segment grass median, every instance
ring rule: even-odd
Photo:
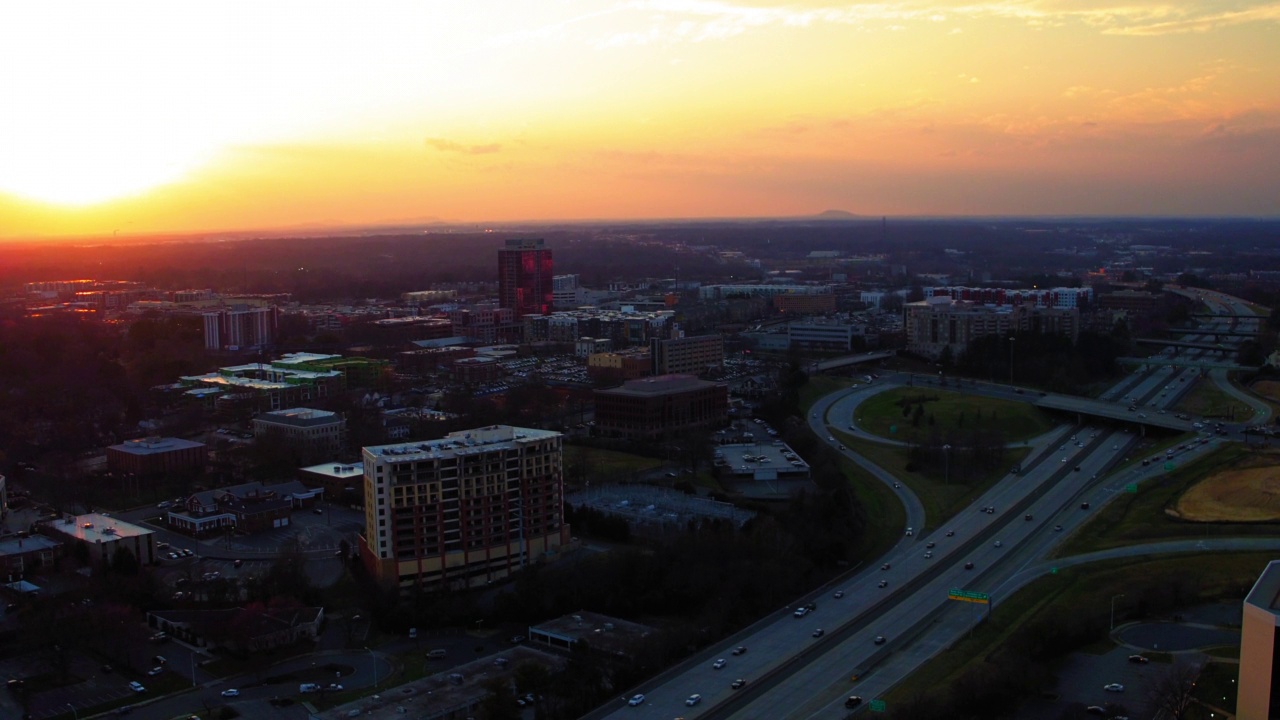
[[[1059,549],[1055,556],[1069,556],[1133,544],[1165,540],[1230,536],[1274,536],[1280,528],[1280,522],[1193,522],[1180,519],[1170,513],[1178,499],[1193,485],[1220,473],[1235,469],[1252,460],[1254,452],[1238,443],[1228,443],[1193,461],[1138,486],[1135,493],[1122,493],[1104,506]]]
[[[950,685],[974,664],[985,663],[1007,645],[1009,638],[1026,624],[1040,618],[1091,616],[1102,623],[1102,633],[1097,640],[1110,642],[1104,635],[1113,597],[1124,594],[1128,601],[1117,608],[1125,618],[1149,598],[1167,596],[1175,586],[1184,605],[1243,597],[1272,557],[1271,553],[1240,553],[1115,560],[1067,569],[1037,580],[1004,599],[998,598],[989,620],[979,624],[970,633],[953,643],[888,692],[885,698],[890,708],[926,693],[946,692]],[[1088,645],[1077,651],[1099,651],[1099,647]]]
[[[883,438],[901,441],[919,441],[936,431],[983,429],[999,432],[1010,442],[1020,442],[1041,435],[1054,427],[1055,422],[1049,415],[1029,403],[995,398],[931,387],[908,387],[888,390],[863,401],[856,409],[856,423],[861,430]],[[831,418],[834,424],[847,426],[849,418]]]

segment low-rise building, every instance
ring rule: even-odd
[[[202,443],[173,437],[147,437],[109,446],[106,451],[108,468],[111,472],[141,476],[151,476],[164,473],[201,472],[207,464],[207,447]]]
[[[651,341],[650,348],[653,375],[682,374],[691,374],[695,375],[723,367],[724,359],[724,340],[719,334],[666,339],[656,338]]]
[[[675,437],[681,433],[696,429],[714,428],[728,421],[728,392],[725,384],[701,380],[691,375],[665,375],[625,382],[621,387],[594,391],[596,431],[605,436],[647,440]]]
[[[84,543],[88,548],[91,562],[96,565],[109,565],[119,549],[128,550],[140,564],[152,564],[156,559],[154,531],[97,513],[90,513],[76,516],[69,515],[65,517],[41,523],[38,528],[42,534],[69,544]]]
[[[310,457],[334,456],[344,448],[346,429],[346,419],[333,412],[307,408],[291,408],[261,413],[253,419],[255,438],[271,437],[275,441],[281,441],[291,444]]]
[[[1037,307],[1028,305],[1012,306],[991,306],[953,300],[947,297],[935,297],[905,305],[905,325],[907,350],[929,358],[939,358],[947,349],[956,357],[965,352],[970,342],[980,337],[1025,332],[1047,334],[1052,333],[1065,335],[1075,342],[1079,332],[1079,311],[1074,308],[1066,309]]]

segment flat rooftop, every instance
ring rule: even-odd
[[[153,534],[152,530],[138,526],[98,513],[92,513],[68,518],[60,518],[46,524],[61,533],[72,536],[91,545],[103,542],[112,542],[120,538],[127,538]]]
[[[300,470],[310,473],[329,477],[345,479],[355,477],[363,477],[363,464],[326,463],[302,468]]]
[[[354,716],[370,720],[402,720],[407,717],[418,720],[478,716],[478,712],[460,712],[475,705],[489,693],[483,685],[494,680],[514,682],[515,669],[525,663],[534,663],[549,667],[553,673],[567,665],[567,657],[544,652],[531,645],[521,645],[402,685],[384,688],[377,694],[320,712],[312,713],[310,717],[322,720],[345,720]],[[423,645],[423,655],[430,649],[429,645]],[[499,657],[505,659],[505,664],[498,664]]]
[[[180,450],[207,447],[202,443],[179,438],[165,437],[150,437],[126,441],[120,444],[109,446],[110,449],[137,455],[153,455]]]
[[[376,458],[385,457],[408,461],[431,458],[435,459],[481,453],[506,448],[514,448],[521,444],[562,436],[561,433],[547,430],[500,425],[453,432],[441,439],[417,442],[365,447],[363,452]]]
[[[301,427],[329,425],[342,419],[333,412],[323,410],[304,408],[292,408],[261,413],[254,419],[269,422]]]
[[[651,396],[690,391],[713,387],[719,383],[702,380],[693,375],[673,374],[627,381],[621,387],[599,391],[599,394],[638,396]]]
[[[54,549],[62,544],[50,538],[40,535],[31,535],[30,537],[24,538],[13,536],[0,540],[0,556],[7,556]]]

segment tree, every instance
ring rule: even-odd
[[[1202,668],[1198,665],[1182,662],[1176,662],[1155,676],[1148,688],[1149,705],[1159,710],[1157,714],[1170,720],[1183,720],[1194,699],[1195,686]]]

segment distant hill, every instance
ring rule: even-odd
[[[860,219],[864,217],[856,214],[841,210],[827,210],[812,217],[824,220],[843,220]]]

